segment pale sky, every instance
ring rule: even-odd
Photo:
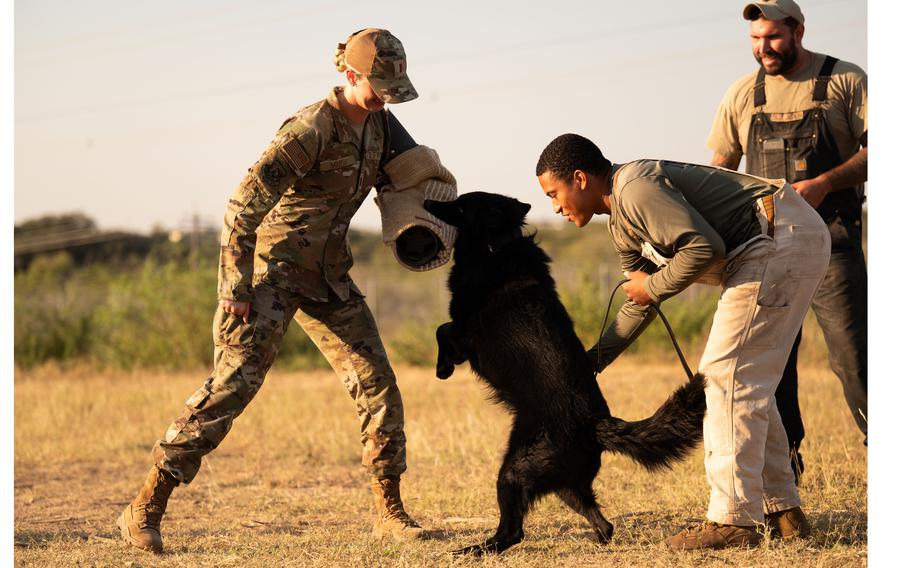
[[[219,225],[229,194],[285,117],[322,97],[340,80],[331,63],[334,46],[354,30],[370,26],[387,27],[402,40],[409,55],[409,73],[422,97],[393,110],[418,141],[435,148],[458,178],[460,192],[482,189],[510,194],[533,204],[532,219],[553,218],[532,174],[540,151],[554,136],[571,130],[592,138],[615,162],[648,156],[706,163],[711,155],[704,144],[717,104],[730,82],[754,69],[741,2],[731,0],[599,2],[457,2],[458,8],[435,2],[234,2],[209,0],[140,2],[116,1],[0,0],[0,184],[14,187],[14,208],[0,208],[2,225],[47,213],[84,211],[105,227],[148,231],[152,226],[177,227],[195,213]],[[870,74],[869,272],[870,350],[869,546],[871,564],[885,564],[902,552],[902,514],[910,506],[902,458],[909,386],[905,353],[908,307],[900,282],[907,281],[903,233],[910,207],[906,178],[906,23],[910,18],[908,3],[885,0],[869,2],[875,33],[867,35],[867,2],[860,0],[800,0],[806,19],[805,47],[859,64]],[[0,556],[12,562],[13,380],[2,380],[0,403],[0,502],[7,504],[0,516]],[[12,378],[12,309],[1,313],[3,378]],[[355,219],[356,227],[377,228],[376,208],[368,201]],[[12,272],[12,230],[0,235],[2,265]],[[5,306],[13,305],[12,285],[1,287]],[[873,51],[872,68],[867,65],[867,40]],[[825,503],[810,503],[810,510],[825,511]]]
[[[416,101],[390,107],[418,142],[435,148],[458,180],[459,191],[485,190],[509,194],[532,204],[531,220],[555,220],[533,173],[540,151],[554,137],[569,130],[592,138],[614,162],[646,157],[707,163],[711,154],[704,144],[718,103],[731,81],[755,69],[741,3],[729,0],[608,2],[414,2],[268,2],[159,0],[155,2],[30,0],[15,3],[15,218],[17,222],[43,214],[83,211],[104,227],[143,231],[186,225],[193,214],[219,227],[230,193],[288,115],[323,98],[342,78],[332,65],[333,48],[355,30],[370,26],[387,28],[403,41],[408,57],[408,72],[420,95]],[[807,49],[834,54],[867,69],[867,2],[850,0],[803,0]],[[354,220],[354,227],[378,229],[379,214],[370,196]]]

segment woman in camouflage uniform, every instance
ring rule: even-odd
[[[406,56],[401,42],[386,30],[371,28],[354,33],[336,52],[336,65],[345,75],[346,85],[334,88],[326,99],[303,108],[283,123],[276,136],[230,197],[223,230],[219,271],[219,305],[214,319],[215,365],[211,378],[186,401],[185,410],[153,448],[154,464],[141,491],[116,521],[125,540],[135,546],[161,553],[160,521],[172,489],[181,483],[190,483],[197,473],[203,456],[215,449],[260,388],[292,318],[303,327],[332,366],[355,401],[361,427],[364,465],[370,473],[379,516],[373,535],[390,535],[400,539],[421,537],[424,531],[406,513],[399,497],[399,476],[406,470],[403,402],[374,320],[363,297],[348,274],[353,262],[347,239],[349,222],[377,180],[388,135],[384,104],[410,101],[418,96],[406,73]]]

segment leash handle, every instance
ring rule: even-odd
[[[654,304],[648,307],[654,309],[661,319],[664,324],[681,363],[689,379],[692,380],[694,376],[686,360],[668,320],[660,309],[658,305]],[[595,378],[601,366],[602,361],[601,354],[601,341],[608,319],[613,300],[618,289],[630,279],[626,278],[621,280],[614,288],[611,294],[600,332],[598,338],[597,347],[597,369],[595,369]]]

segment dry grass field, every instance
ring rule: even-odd
[[[405,403],[409,469],[402,481],[407,509],[434,535],[430,540],[408,545],[370,540],[369,531],[373,517],[367,477],[361,466],[356,416],[346,392],[331,372],[287,373],[277,368],[221,447],[207,458],[194,484],[176,489],[163,524],[166,553],[159,557],[123,545],[114,525],[115,518],[137,490],[149,466],[149,447],[181,409],[182,402],[205,379],[206,371],[179,374],[106,372],[45,368],[17,372],[15,384],[15,561],[24,566],[591,566],[865,566],[867,557],[866,449],[846,409],[837,379],[824,367],[805,369],[800,378],[804,415],[809,436],[803,447],[808,469],[801,489],[806,512],[817,530],[809,541],[788,543],[766,540],[759,549],[682,554],[668,551],[660,541],[704,514],[708,496],[700,451],[672,471],[652,476],[625,458],[607,454],[595,485],[607,517],[617,528],[611,545],[597,545],[588,524],[552,496],[541,502],[528,518],[525,541],[501,556],[478,559],[451,558],[446,551],[480,541],[494,530],[498,518],[494,484],[509,420],[503,410],[489,403],[477,380],[462,366],[450,381],[437,381],[430,369],[398,369]],[[614,414],[630,420],[650,415],[684,375],[669,355],[664,365],[624,357],[599,378]]]

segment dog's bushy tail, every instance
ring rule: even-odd
[[[678,388],[666,402],[650,417],[639,421],[629,422],[613,417],[601,421],[596,428],[597,438],[605,450],[626,455],[651,471],[670,468],[674,462],[681,460],[697,446],[702,437],[702,424],[706,408],[705,393],[705,378],[698,373],[686,384]]]

